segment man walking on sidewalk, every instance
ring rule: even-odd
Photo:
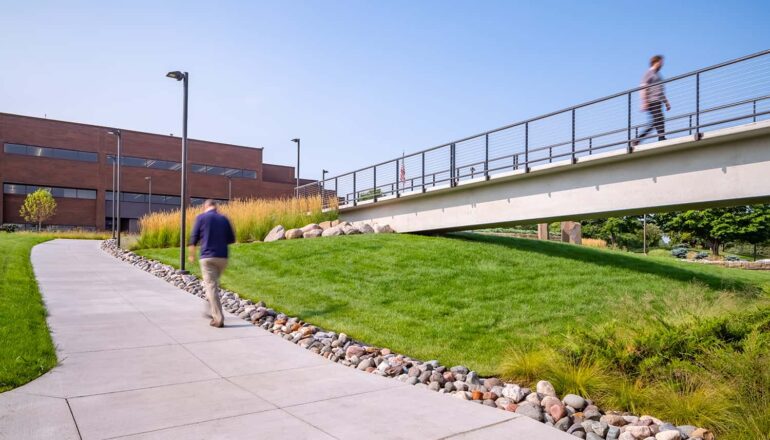
[[[662,107],[664,104],[668,112],[671,108],[668,100],[665,95],[664,86],[661,82],[662,78],[659,73],[663,65],[663,55],[654,55],[650,61],[650,68],[644,75],[640,86],[643,87],[640,92],[641,110],[649,113],[651,120],[650,125],[640,134],[636,140],[632,141],[632,146],[638,145],[641,139],[645,138],[654,128],[657,132],[659,141],[665,140],[665,125]]]
[[[201,251],[199,261],[207,296],[209,303],[209,311],[211,319],[210,325],[216,327],[224,327],[224,317],[218,292],[220,276],[228,264],[228,245],[234,243],[235,239],[232,227],[228,219],[217,212],[217,206],[214,200],[209,199],[204,202],[204,212],[197,217],[191,233],[188,258],[190,262],[194,262],[196,245],[200,243]]]

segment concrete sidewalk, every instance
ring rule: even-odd
[[[49,313],[48,319],[61,364],[42,377],[18,389],[0,394],[0,439],[59,439],[150,438],[179,439],[240,438],[353,439],[393,438],[434,439],[446,438],[569,439],[573,437],[522,416],[478,405],[335,364],[229,314],[223,329],[212,328],[202,316],[202,300],[104,253],[95,241],[58,240],[35,246],[32,253],[33,266]]]

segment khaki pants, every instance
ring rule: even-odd
[[[224,323],[224,318],[220,299],[218,294],[220,277],[227,265],[228,260],[225,258],[206,258],[199,260],[201,271],[203,276],[203,280],[209,304],[209,309],[212,319],[212,323],[218,326]]]

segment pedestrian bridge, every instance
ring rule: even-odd
[[[351,222],[387,223],[400,232],[434,232],[678,210],[770,202],[770,51],[764,51],[663,81],[672,109],[666,116],[666,141],[637,137],[647,124],[647,116],[638,110],[640,87],[412,154],[297,188],[299,195],[322,194],[326,207],[338,206],[341,218]]]

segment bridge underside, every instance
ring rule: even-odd
[[[616,152],[580,158],[577,163],[552,164],[531,169],[528,173],[517,171],[508,174],[462,182],[458,186],[432,189],[424,193],[416,193],[340,209],[340,217],[345,221],[390,224],[397,232],[436,232],[614,216],[770,202],[770,123],[766,121],[704,133],[699,141],[693,137],[674,139],[636,147],[634,153]]]

